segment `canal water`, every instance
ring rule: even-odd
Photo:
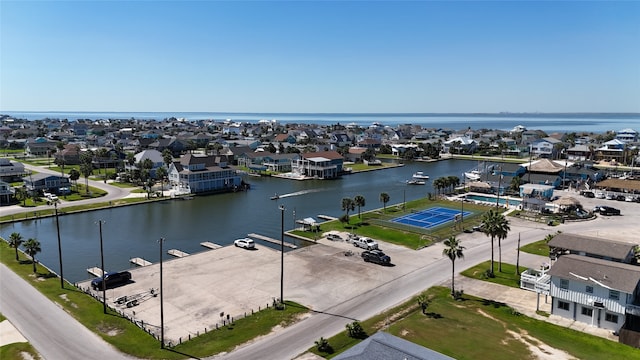
[[[317,215],[327,215],[335,217],[342,215],[341,200],[345,197],[365,196],[366,204],[360,211],[365,211],[383,207],[378,197],[383,191],[390,195],[388,206],[424,197],[435,192],[431,184],[435,178],[453,175],[462,178],[462,173],[474,167],[477,162],[460,160],[444,160],[436,162],[410,162],[400,167],[348,175],[336,180],[317,180],[299,181],[268,177],[257,178],[248,176],[244,179],[251,184],[251,190],[244,192],[195,197],[191,200],[174,200],[81,213],[59,217],[64,276],[73,283],[91,277],[85,269],[100,265],[100,238],[98,221],[103,221],[102,232],[105,267],[108,271],[123,270],[131,267],[130,258],[141,257],[152,262],[159,261],[159,238],[165,238],[164,249],[176,249],[189,253],[207,250],[199,244],[206,241],[222,245],[232,244],[234,239],[254,233],[280,239],[281,217],[280,205],[285,206],[284,219],[285,231],[294,227],[295,221],[309,216],[319,221]],[[59,272],[56,223],[54,217],[1,225],[0,234],[7,239],[12,232],[19,232],[24,239],[35,238],[41,242],[42,252],[35,257],[54,271]],[[407,185],[406,181],[417,171],[422,171],[431,177],[425,185]],[[278,200],[270,200],[274,194],[281,195]],[[163,258],[170,259],[170,255],[164,254]],[[357,209],[349,214],[357,214]]]

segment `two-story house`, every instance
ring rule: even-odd
[[[242,185],[242,180],[235,170],[229,167],[227,163],[227,157],[214,155],[204,156],[198,156],[191,154],[186,154],[169,166],[168,177],[173,189],[180,193],[197,193],[216,192],[233,191],[239,189]]]
[[[339,177],[343,170],[343,164],[344,160],[342,156],[335,151],[324,151],[322,152],[312,152],[300,154],[300,158],[292,162],[292,172],[298,176],[303,177],[307,177],[323,179],[330,179]]]

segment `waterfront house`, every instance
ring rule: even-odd
[[[638,132],[630,128],[626,128],[626,129],[621,130],[616,133],[616,139],[621,141],[625,143],[633,143],[638,141]]]
[[[151,177],[155,177],[155,171],[160,167],[164,165],[164,160],[162,155],[163,154],[156,150],[144,150],[134,155],[135,162],[132,166],[127,163],[125,165],[125,170],[141,170],[139,167],[141,163],[147,159],[151,160],[152,166],[150,173]]]
[[[624,141],[617,139],[613,139],[602,144],[602,146],[596,149],[596,160],[602,161],[600,160],[610,161],[614,160],[617,162],[622,162],[624,158],[625,148],[626,143]]]
[[[180,193],[201,193],[223,191],[233,191],[240,188],[242,183],[241,178],[236,171],[228,166],[228,158],[224,156],[211,155],[205,156],[198,156],[191,154],[186,154],[170,165],[168,178],[173,189]]]
[[[446,141],[443,144],[443,152],[448,153],[454,153],[459,154],[463,153],[466,154],[470,154],[474,152],[478,145],[476,141],[468,137],[464,136],[459,136]]]
[[[324,179],[328,179],[337,178],[342,173],[344,160],[342,156],[335,151],[324,151],[320,152],[312,152],[300,154],[301,158],[292,162],[292,172],[300,176]]]
[[[552,137],[546,137],[541,139],[537,139],[531,142],[531,151],[532,155],[537,157],[544,158],[556,158],[559,153],[558,148],[563,144],[562,141]]]
[[[9,183],[0,180],[0,205],[7,205],[12,204],[15,193],[15,189]]]
[[[591,150],[588,145],[580,144],[576,144],[575,146],[571,147],[566,151],[567,155],[567,159],[571,161],[585,161],[591,157]]]
[[[27,191],[33,194],[40,192],[44,192],[59,193],[61,187],[70,187],[70,181],[68,177],[64,177],[45,173],[39,173],[23,177],[22,180]]]

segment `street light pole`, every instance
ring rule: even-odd
[[[284,205],[280,205],[279,208],[281,211],[281,268],[280,291],[280,304],[282,309],[284,309],[283,287],[284,279],[284,213],[285,209]]]
[[[62,258],[61,242],[59,220],[57,208],[57,201],[58,200],[54,201],[54,208],[56,220],[57,235],[58,249],[59,255],[60,277],[60,284],[62,289],[64,289],[63,263]]]
[[[498,167],[499,173],[499,180],[497,192],[496,209],[497,210],[499,206],[500,194],[501,186],[502,174],[502,170],[501,166]]]
[[[164,327],[163,304],[163,263],[162,259],[163,253],[163,246],[164,238],[160,238],[158,242],[159,242],[160,254],[160,290],[159,288],[160,294],[160,319],[161,323],[160,327],[161,335],[161,349],[165,349],[164,338]]]
[[[106,304],[106,290],[105,277],[106,273],[104,264],[103,247],[102,225],[103,221],[99,219],[98,224],[99,222],[100,247],[101,259],[102,278],[103,300],[103,313],[105,314],[107,313]]]

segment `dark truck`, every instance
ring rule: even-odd
[[[131,273],[127,271],[120,272],[106,272],[104,279],[104,284],[103,283],[103,277],[98,277],[92,280],[91,287],[95,290],[102,290],[104,285],[105,289],[115,286],[123,284],[129,282],[131,279]]]
[[[387,265],[390,264],[390,257],[380,250],[364,250],[361,255],[364,261],[367,262],[371,262],[383,265]]]

